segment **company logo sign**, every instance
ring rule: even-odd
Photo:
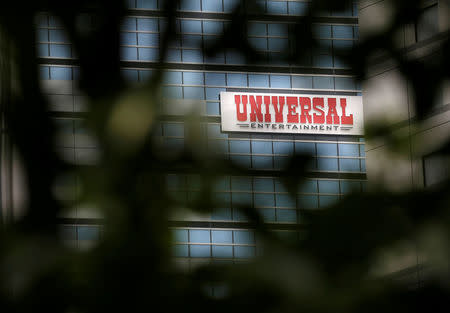
[[[274,94],[268,94],[233,92],[220,92],[222,131],[239,132],[291,133],[296,134],[330,134],[363,135],[363,117],[362,96],[341,96]]]

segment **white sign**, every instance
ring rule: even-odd
[[[221,122],[222,131],[233,132],[252,132],[275,133],[304,134],[363,135],[363,105],[361,96],[343,96],[282,94],[249,93],[237,92],[220,92]]]

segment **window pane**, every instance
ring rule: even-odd
[[[271,178],[254,178],[253,182],[253,186],[255,191],[272,192],[274,191],[273,179]]]
[[[247,75],[245,74],[227,74],[227,84],[228,86],[232,86],[247,87]]]
[[[290,76],[284,76],[272,75],[271,74],[270,79],[271,88],[291,88],[291,85]]]
[[[212,243],[232,243],[232,231],[227,230],[225,231],[219,231],[213,230],[212,232],[211,230],[212,239]]]
[[[334,144],[328,143],[317,143],[317,155],[320,156],[337,156],[337,145],[333,143]]]
[[[360,163],[359,159],[340,159],[339,161],[340,167],[340,171],[356,172],[360,171]]]
[[[209,245],[191,245],[190,248],[190,256],[195,258],[196,257],[210,257],[210,249],[211,249]]]
[[[333,193],[338,194],[339,192],[339,181],[333,181],[323,180],[319,180],[318,182],[319,188],[319,192],[322,193]]]
[[[296,210],[286,209],[278,209],[276,210],[277,216],[277,221],[280,222],[286,222],[293,223],[297,222],[297,214]]]
[[[197,243],[210,243],[210,231],[208,230],[189,230],[190,242]]]
[[[205,73],[205,77],[206,85],[221,86],[225,86],[225,74],[217,73]]]
[[[317,164],[318,170],[323,171],[338,171],[338,160],[333,158],[318,158],[317,160]]]
[[[50,79],[53,80],[71,80],[72,78],[72,70],[71,68],[61,67],[50,67]]]
[[[231,246],[213,246],[212,249],[213,257],[218,258],[232,258],[233,254],[233,247]]]
[[[269,79],[268,75],[253,74],[249,74],[248,76],[249,82],[249,87],[269,87]]]
[[[200,0],[182,0],[180,5],[180,9],[184,11],[200,11],[201,6],[200,5]]]
[[[214,12],[222,12],[222,0],[202,0],[202,9],[203,11]]]
[[[252,141],[252,153],[257,154],[272,154],[272,142],[270,141]]]
[[[230,152],[233,153],[250,153],[250,143],[249,141],[239,140],[234,140],[229,142],[230,146]]]

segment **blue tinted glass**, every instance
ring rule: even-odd
[[[223,22],[215,21],[203,21],[203,33],[208,34],[219,34],[223,32]]]
[[[188,245],[175,245],[174,248],[174,253],[175,257],[188,257]]]
[[[173,231],[173,235],[175,242],[188,242],[188,230],[180,229],[176,229],[174,230]]]
[[[363,172],[367,171],[366,170],[365,160],[360,160],[361,164],[361,171]]]
[[[49,56],[49,45],[47,44],[38,44],[37,47],[37,55],[40,57],[45,57]]]
[[[334,143],[317,143],[317,155],[320,156],[337,156],[337,145]]]
[[[360,182],[358,181],[340,181],[341,193],[346,194],[348,194],[352,192],[359,192],[360,190]]]
[[[217,54],[213,56],[205,56],[205,63],[213,63],[224,64],[225,62],[224,53],[222,52],[217,52]]]
[[[269,79],[268,75],[256,74],[250,74],[248,75],[249,83],[249,87],[269,87]]]
[[[175,87],[171,86],[169,87],[163,87],[163,96],[164,98],[177,99],[181,99],[182,97],[182,87]]]
[[[233,177],[232,176],[231,181],[232,190],[245,191],[252,191],[252,181],[250,177]]]
[[[136,8],[136,0],[126,0],[126,7],[129,8]]]
[[[254,239],[254,233],[250,231],[240,230],[236,230],[238,231],[233,231],[234,233],[234,243],[237,244],[254,244],[255,240]]]
[[[260,23],[250,22],[248,25],[248,32],[249,36],[267,36],[266,25],[265,23]]]
[[[334,89],[333,78],[334,77],[322,77],[318,76],[320,77],[315,77],[313,78],[314,88],[317,89]]]
[[[222,206],[228,207],[230,204],[230,200],[231,198],[230,193],[226,192],[218,192],[212,194],[212,199],[216,202],[220,204]]]
[[[159,46],[159,36],[158,34],[142,33],[138,33],[138,44],[142,46]]]
[[[67,37],[64,31],[63,30],[55,29],[50,29],[49,31],[49,35],[50,41],[55,42],[69,42]]]
[[[182,20],[181,23],[181,29],[183,33],[202,33],[202,25],[200,20]]]
[[[255,191],[269,192],[273,192],[274,188],[273,179],[271,178],[254,178],[253,183],[253,187]]]
[[[247,140],[234,140],[229,142],[230,146],[230,152],[233,153],[250,153],[250,142]]]
[[[262,216],[264,221],[267,222],[274,222],[275,220],[275,209],[271,209],[265,208],[266,209],[261,209],[259,210]]]
[[[315,155],[316,154],[315,149],[315,143],[307,142],[295,142],[295,152],[298,153]]]
[[[190,99],[199,100],[203,100],[204,98],[204,88],[202,87],[183,87],[184,91],[184,99]]]
[[[234,246],[234,256],[237,258],[250,258],[254,256],[255,254],[255,249],[254,247],[242,246]]]
[[[257,207],[273,207],[275,206],[274,199],[274,195],[272,194],[254,194],[254,206]]]
[[[222,0],[202,0],[202,11],[215,12],[222,12]]]
[[[233,250],[232,246],[214,246],[213,245],[212,250],[213,257],[218,258],[232,258]]]
[[[249,42],[252,47],[257,50],[266,50],[267,48],[267,38],[257,38],[251,37],[250,39],[249,37]]]
[[[137,48],[123,47],[120,48],[121,55],[121,59],[126,60],[137,60]]]
[[[251,161],[250,156],[230,156],[231,161],[237,165],[242,167],[249,168],[251,163]]]
[[[340,171],[357,172],[361,171],[360,170],[360,163],[359,159],[340,159],[339,161],[340,167]]]
[[[287,36],[288,34],[288,25],[286,24],[285,24],[272,23],[268,24],[268,35],[271,36]]]
[[[227,90],[224,88],[206,88],[206,99],[209,100],[219,100],[219,98],[220,92],[225,91]]]
[[[240,0],[224,0],[224,12],[229,12],[233,11],[240,2]]]
[[[354,90],[356,89],[354,80],[352,78],[340,77],[335,77],[335,87],[336,89],[349,90]]]
[[[46,29],[38,29],[37,32],[37,36],[38,42],[47,42],[49,41],[48,34],[48,30]]]
[[[122,30],[135,31],[136,29],[136,18],[133,18],[127,17],[123,19],[121,27]]]
[[[227,85],[230,86],[234,86],[247,87],[247,75],[245,74],[227,74]]]
[[[248,219],[246,215],[239,209],[235,208],[233,208],[233,220],[236,221],[248,221]]]
[[[72,78],[72,70],[71,68],[63,67],[50,67],[50,79],[53,80],[71,80]]]
[[[71,49],[70,45],[56,44],[50,44],[50,56],[55,57],[59,57],[70,58],[71,56]]]
[[[267,12],[270,14],[287,14],[287,2],[283,1],[267,1]]]
[[[349,39],[353,38],[353,27],[351,26],[342,26],[344,25],[336,26],[337,25],[333,26],[333,37],[336,38],[345,39]]]
[[[167,55],[166,56],[166,60],[170,62],[181,62],[181,50],[173,49],[168,49]]]
[[[268,49],[271,51],[282,51],[288,48],[288,39],[282,38],[268,38]]]
[[[207,133],[209,137],[216,138],[226,138],[228,137],[227,134],[221,132],[220,125],[216,124],[208,124],[207,129]]]
[[[337,196],[319,196],[320,206],[320,208],[324,208],[328,206],[330,206],[336,203],[339,199],[339,197]]]
[[[99,227],[97,226],[78,226],[77,228],[78,236],[78,240],[98,240],[100,235]]]
[[[182,72],[170,71],[166,71],[163,76],[162,83],[167,84],[181,84],[182,82]]]
[[[273,142],[273,146],[274,154],[289,154],[289,155],[293,154],[293,146],[294,148],[293,142]]]
[[[290,1],[288,2],[289,8],[289,14],[292,15],[305,15],[308,9],[308,3],[306,2],[296,2]]]
[[[239,193],[233,192],[232,195],[232,203],[233,207],[244,205],[248,206],[252,204],[252,194],[250,193]]]
[[[353,46],[353,41],[351,40],[333,40],[333,46],[335,49],[336,50],[348,50],[352,48]]]
[[[142,31],[150,31],[157,32],[158,30],[158,19],[148,18],[138,18],[137,21],[137,30]]]
[[[362,180],[361,185],[362,192],[366,192],[367,190],[367,181],[363,181]]]
[[[359,38],[359,27],[355,26],[354,27],[354,38],[357,39]]]
[[[286,209],[278,209],[276,210],[277,216],[277,221],[280,222],[286,222],[293,223],[297,222],[297,214],[296,210]]]
[[[318,182],[319,188],[319,192],[322,193],[333,193],[338,194],[339,192],[339,181],[333,181],[323,180],[319,180]]]
[[[196,258],[196,257],[205,258],[210,257],[210,254],[211,250],[209,245],[191,245],[190,248],[190,256]]]
[[[229,208],[214,208],[211,216],[213,220],[227,220],[225,221],[231,220],[231,209]]]
[[[314,25],[314,33],[316,37],[323,38],[330,38],[332,37],[331,32],[331,25]]]
[[[195,243],[210,243],[210,231],[208,230],[189,230],[189,236],[190,242]]]
[[[164,136],[170,136],[183,137],[184,135],[184,124],[180,123],[164,123],[163,126]]]
[[[312,59],[314,59],[314,66],[319,67],[333,67],[333,59],[331,55],[318,55],[320,56],[316,56]]]
[[[122,68],[121,72],[125,80],[125,81],[130,82],[134,82],[138,81],[138,72],[137,70],[123,69]]]
[[[338,171],[338,160],[333,158],[318,158],[317,162],[318,170],[323,171]]]
[[[318,197],[314,195],[299,195],[298,198],[298,204],[300,209],[313,209],[318,208]]]
[[[312,77],[310,76],[293,76],[292,79],[292,87],[295,88],[302,88],[311,89],[312,87]]]
[[[288,194],[277,194],[276,197],[276,206],[279,207],[290,207],[295,208],[296,206],[296,199],[290,195]]]
[[[185,48],[199,48],[201,44],[202,35],[188,35],[184,34],[183,36],[182,34],[182,46]]]
[[[121,44],[124,45],[136,45],[137,43],[136,37],[136,33],[132,33],[128,32],[124,33],[125,32],[121,32],[120,37],[121,35]]]
[[[270,141],[252,141],[252,153],[257,154],[272,154],[272,142]]]
[[[218,231],[213,230],[212,232],[211,230],[212,239],[212,243],[232,243],[232,231],[230,230],[216,230]]]
[[[213,184],[214,191],[215,190],[230,190],[230,177],[219,177]]]
[[[271,75],[270,78],[270,83],[272,88],[291,88],[291,83],[290,76],[283,76],[275,75]]]
[[[273,159],[272,157],[260,156],[253,156],[252,159],[252,167],[255,169],[272,169],[273,167]]]
[[[358,157],[359,155],[359,145],[357,144],[344,144],[340,143],[339,146],[339,155],[342,156],[351,156]]]
[[[316,180],[305,180],[299,187],[299,192],[302,193],[316,193],[318,192],[317,182]]]
[[[206,85],[221,86],[225,86],[225,74],[215,73],[205,73],[205,77]]]
[[[365,155],[365,145],[363,144],[361,145],[359,145],[360,155],[362,157],[366,156]]]
[[[137,0],[137,8],[152,9],[157,9],[157,0]]]
[[[226,54],[226,63],[229,64],[245,64],[246,62],[245,57],[240,53],[236,51],[227,51]]]
[[[159,49],[153,48],[138,48],[139,55],[139,59],[141,60],[152,61],[157,61],[159,56]]]
[[[183,50],[183,60],[184,62],[197,63],[202,63],[203,61],[203,56],[200,50]]]
[[[40,66],[39,69],[39,78],[42,80],[48,80],[50,79],[49,68],[50,67],[44,66]]]
[[[287,188],[286,187],[282,182],[277,179],[275,181],[275,191],[278,192],[287,192]]]

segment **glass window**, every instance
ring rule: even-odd
[[[357,144],[346,144],[340,143],[339,146],[339,155],[342,156],[348,156],[359,157],[359,145]]]
[[[348,39],[354,38],[353,37],[353,28],[352,26],[334,25],[333,28],[333,38]]]
[[[275,217],[275,209],[271,208],[264,208],[259,210],[262,216],[264,221],[267,222],[275,222],[276,218]]]
[[[173,231],[173,235],[175,242],[188,242],[188,230],[182,229],[176,229],[174,230]]]
[[[274,199],[274,195],[272,194],[254,194],[254,206],[257,207],[273,207],[275,206]]]
[[[50,56],[55,57],[70,58],[71,56],[71,49],[70,45],[58,44],[50,44]]]
[[[175,257],[188,257],[189,253],[188,252],[188,245],[175,245],[174,248],[174,253]]]
[[[249,22],[248,27],[248,35],[251,36],[265,36],[267,35],[266,24],[264,23]]]
[[[234,246],[234,256],[237,258],[250,258],[254,256],[255,254],[255,247],[243,246]]]
[[[237,51],[232,50],[226,52],[226,63],[229,64],[245,64],[246,62],[245,58],[241,53]]]
[[[251,161],[250,156],[230,156],[230,160],[237,165],[246,168],[250,168]]]
[[[181,62],[181,50],[175,49],[168,49],[166,56],[166,60],[169,62]]]
[[[233,153],[250,153],[250,142],[247,140],[236,140],[230,141],[232,140],[229,141],[230,147],[230,152]]]
[[[312,89],[312,77],[310,76],[293,76],[292,79],[292,87],[295,88],[299,88]]]
[[[322,193],[333,193],[338,194],[339,192],[339,181],[322,180],[318,180],[319,192]]]
[[[338,171],[338,160],[334,158],[318,158],[317,160],[317,164],[318,170],[323,171]]]
[[[137,82],[139,79],[138,75],[138,71],[137,70],[123,69],[121,71],[122,76],[124,77],[125,81],[130,82]]]
[[[360,170],[360,163],[359,159],[339,159],[340,171],[355,172],[361,171]]]
[[[243,205],[248,206],[250,206],[252,203],[252,194],[250,193],[237,193],[233,192],[232,195],[232,206],[234,207]]]
[[[136,37],[136,33],[131,33],[129,32],[125,33],[123,32],[120,34],[121,38],[121,44],[124,45],[136,45],[137,43]]]
[[[315,61],[313,63],[315,67],[333,67],[333,59],[331,55],[317,55],[319,56],[314,56],[313,60]],[[317,88],[316,86],[315,88]]]
[[[272,178],[254,178],[253,183],[254,191],[268,192],[272,192],[274,191],[274,187],[273,180]]]
[[[315,155],[316,154],[315,147],[315,143],[309,142],[295,142],[295,151],[296,153],[307,154]]]
[[[211,217],[213,220],[217,220],[228,221],[232,219],[231,216],[231,209],[229,208],[214,208],[212,213]]]
[[[203,21],[203,33],[206,34],[221,34],[223,31],[223,22],[215,21]]]
[[[121,29],[124,30],[131,31],[135,31],[136,29],[136,18],[127,17],[122,20],[122,22]]]
[[[48,57],[49,55],[49,45],[47,44],[38,44],[37,47],[37,55],[40,57]]]
[[[268,26],[268,35],[271,36],[282,36],[286,37],[288,34],[288,25],[286,24],[273,23],[269,23]]]
[[[210,231],[208,230],[189,230],[189,234],[190,242],[195,243],[210,243]]]
[[[187,20],[183,19],[182,21],[181,19],[181,29],[183,33],[202,33],[202,25],[200,20]]]
[[[269,79],[268,75],[256,74],[250,74],[248,75],[249,83],[249,87],[269,87]]]
[[[78,226],[77,228],[78,236],[78,240],[99,240],[100,234],[100,230],[98,226]]]
[[[309,3],[307,2],[300,2],[288,1],[288,11],[290,15],[306,15],[308,8]]]
[[[323,77],[319,76],[313,78],[314,88],[315,89],[334,89],[333,78],[334,77]]]
[[[206,88],[206,99],[209,100],[219,100],[219,98],[220,92],[225,91],[227,90],[224,88]]]
[[[121,47],[120,49],[121,55],[121,59],[126,60],[137,60],[137,48],[125,47]]]
[[[185,48],[199,48],[201,45],[202,36],[200,35],[189,35],[183,34],[182,37],[182,46]]]
[[[67,67],[50,67],[50,79],[53,80],[71,80],[72,78],[72,69]]]
[[[268,49],[271,51],[282,51],[287,49],[288,47],[288,39],[284,38],[268,38]]]
[[[163,97],[169,99],[181,99],[182,97],[182,87],[181,87],[165,86],[167,87],[163,87]]]
[[[360,190],[360,182],[358,181],[340,181],[340,183],[341,193],[346,194],[348,194],[352,192],[359,192]]]
[[[164,135],[165,136],[170,136],[179,137],[183,137],[184,135],[184,124],[180,123],[165,123],[164,125],[163,123]]]
[[[222,12],[222,0],[202,0],[202,11],[215,12]]]
[[[142,33],[138,33],[138,44],[142,46],[159,46],[159,36],[158,34]]]
[[[295,208],[296,206],[296,199],[290,195],[288,194],[276,194],[276,206],[279,207],[290,207]]]
[[[230,230],[213,230],[212,232],[211,230],[212,239],[212,243],[232,243],[232,231]]]
[[[270,79],[271,88],[291,88],[291,83],[290,76],[284,75],[283,76],[279,75],[272,75],[271,74]]]
[[[50,79],[49,68],[50,67],[44,66],[40,66],[39,69],[39,78],[42,80],[48,80]]]
[[[224,6],[224,12],[230,12],[234,10],[240,2],[240,0],[225,0],[223,4]]]
[[[204,98],[204,88],[202,87],[183,87],[184,93],[184,99],[203,100]]]
[[[227,84],[228,86],[232,86],[247,87],[247,74],[227,74]]]
[[[162,83],[165,84],[181,84],[182,82],[182,72],[172,71],[168,71],[163,74]]]
[[[272,154],[272,142],[270,141],[252,141],[252,153],[259,154]]]
[[[242,230],[235,230],[237,231],[233,231],[234,239],[234,243],[237,244],[254,244],[255,242],[254,233],[250,231]]]
[[[233,254],[233,247],[231,246],[212,246],[212,253],[214,258],[232,258]]]
[[[197,63],[202,63],[203,61],[203,56],[201,51],[199,50],[185,50],[187,49],[183,50],[183,60],[184,62]]]
[[[254,49],[261,51],[267,50],[267,38],[258,38],[252,37],[248,39],[250,44]]]
[[[334,143],[317,143],[317,155],[320,156],[337,156],[337,145]]]
[[[339,198],[338,196],[321,196],[323,195],[319,196],[320,206],[320,208],[324,208],[336,204],[334,203],[338,202]]]
[[[159,49],[151,48],[139,48],[138,51],[140,60],[153,61],[157,61],[159,56]]]
[[[299,192],[302,193],[316,193],[318,192],[317,181],[315,180],[305,180],[299,187]]]
[[[231,181],[232,190],[243,191],[252,191],[252,181],[250,177],[233,177],[232,176]]]
[[[201,11],[200,0],[182,0],[180,4],[180,9],[184,11]]]
[[[335,87],[336,89],[349,90],[354,90],[356,89],[354,80],[352,79],[354,78],[340,77],[335,77]]]
[[[270,14],[287,14],[287,2],[285,1],[269,1],[271,0],[267,1],[267,12]]]
[[[315,195],[299,195],[298,198],[298,208],[301,209],[313,209],[318,208],[318,197]]]
[[[158,30],[158,19],[148,18],[138,18],[137,21],[137,30],[142,31],[150,31],[157,32]]]
[[[157,9],[157,0],[137,0],[137,8],[150,9],[154,10]]]
[[[64,31],[60,29],[50,29],[49,31],[49,35],[50,41],[55,42],[69,42],[69,41]]]
[[[191,72],[184,72],[183,75],[183,81],[185,85],[203,85],[203,73]]]
[[[296,223],[297,221],[297,214],[296,210],[290,209],[277,209],[276,211],[277,217],[277,221],[280,222]]]
[[[331,25],[314,25],[313,28],[314,33],[315,37],[322,38],[331,38]]]
[[[273,158],[268,156],[253,156],[252,159],[252,167],[255,169],[272,169],[273,167]]]
[[[196,258],[208,258],[212,255],[210,255],[211,251],[211,247],[208,245],[190,245],[190,256]]]
[[[290,155],[293,154],[293,146],[294,148],[293,142],[273,142],[273,146],[274,154],[286,154]]]
[[[225,86],[225,74],[217,73],[205,73],[205,77],[206,85],[221,86]]]

